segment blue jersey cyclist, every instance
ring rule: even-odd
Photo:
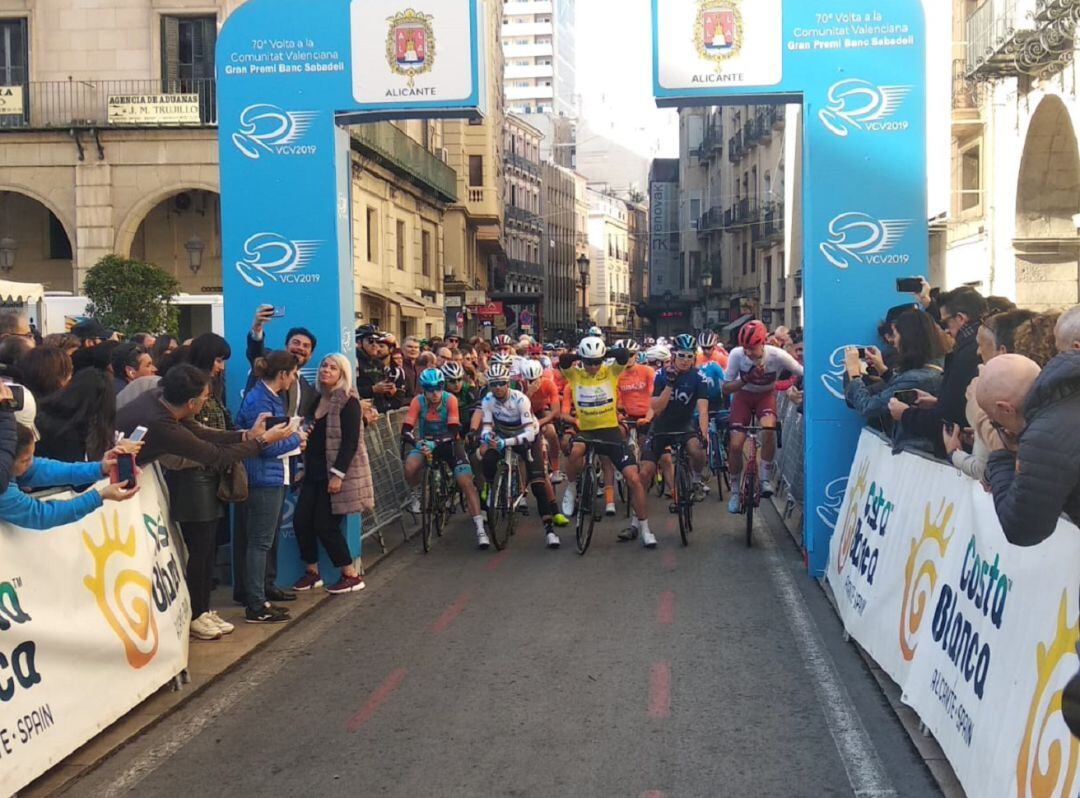
[[[404,466],[405,481],[414,489],[411,512],[420,513],[419,496],[414,492],[429,458],[447,463],[453,470],[455,478],[465,498],[476,527],[477,544],[480,549],[487,549],[490,544],[485,528],[478,495],[473,479],[473,472],[459,437],[460,429],[458,398],[445,390],[445,375],[437,369],[430,368],[422,372],[417,382],[422,393],[412,398],[402,429],[402,441],[407,451]]]
[[[696,365],[696,342],[693,336],[684,333],[675,339],[673,363],[668,368],[658,371],[655,379],[652,404],[654,417],[649,436],[642,451],[642,478],[645,484],[650,484],[656,472],[658,462],[662,463],[667,484],[674,485],[670,455],[664,451],[679,435],[685,438],[693,474],[695,495],[701,496],[706,456],[704,441],[708,440],[709,384]]]

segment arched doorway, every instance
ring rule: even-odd
[[[1080,193],[1080,154],[1074,129],[1066,107],[1059,98],[1051,96],[1041,102],[1032,119],[1025,144],[1018,182],[1015,248],[1017,301],[1020,306],[1041,310],[1072,305],[1080,301],[1080,282],[1078,276]]]
[[[194,188],[172,193],[153,206],[139,222],[130,244],[130,257],[155,264],[174,275],[181,285],[182,294],[220,294],[222,289],[220,202],[217,192]]]
[[[42,283],[47,291],[73,291],[74,274],[73,265],[73,245],[67,229],[56,213],[39,200],[19,190],[0,189],[0,279],[22,282]]]

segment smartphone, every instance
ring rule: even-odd
[[[265,419],[265,424],[267,430],[280,425],[291,423],[292,419],[288,416],[270,416]]]
[[[922,290],[923,282],[922,278],[916,277],[902,278],[897,279],[896,284],[897,292],[902,293],[919,294]]]
[[[284,318],[286,314],[286,309],[284,305],[280,307],[273,307],[272,318]]]
[[[908,390],[903,390],[897,391],[894,395],[897,400],[908,405],[915,405],[918,397],[918,392],[913,389]]]
[[[23,410],[25,403],[25,394],[23,386],[9,383],[8,388],[12,394],[12,399],[0,401],[0,408],[16,412]]]
[[[134,455],[128,454],[122,454],[117,456],[117,465],[112,482],[120,484],[126,489],[130,489],[134,487],[136,483],[135,472],[135,459]]]
[[[141,442],[149,430],[145,427],[141,426],[137,426],[128,437],[127,440],[134,442]]]

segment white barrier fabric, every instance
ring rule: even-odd
[[[1062,519],[1051,537],[1038,546],[1026,548],[1009,545],[996,518],[991,495],[949,466],[909,453],[893,455],[889,444],[869,431],[863,431],[832,542],[828,575],[846,629],[903,689],[903,701],[913,708],[937,739],[969,796],[1076,797],[1080,788],[1080,742],[1070,734],[1061,716],[1061,691],[1078,668],[1076,644],[1080,630],[1078,590],[1080,586],[1080,529]]]
[[[140,492],[128,502],[107,504],[78,522],[41,533],[0,523],[0,795],[11,795],[143,701],[187,666],[190,602],[183,574],[181,551],[169,531],[167,500],[154,470],[140,475]]]

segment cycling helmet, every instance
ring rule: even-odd
[[[464,370],[459,363],[452,361],[448,361],[441,367],[441,371],[447,381],[463,380],[465,376]]]
[[[543,367],[538,361],[528,360],[521,364],[520,370],[520,374],[523,379],[529,381],[539,379],[543,373]]]
[[[632,353],[636,353],[640,350],[640,346],[636,340],[630,339],[626,339],[623,343],[622,347]]]
[[[738,338],[739,345],[746,349],[752,348],[765,343],[767,339],[768,335],[767,329],[761,321],[754,320],[747,323],[739,330]]]
[[[603,333],[600,327],[594,325],[589,328],[587,332],[587,336],[592,337],[603,337]]]
[[[567,343],[561,339],[557,339],[553,344],[555,349],[567,349]]]
[[[510,370],[508,366],[500,363],[493,363],[489,368],[487,374],[488,382],[509,382],[510,378]]]
[[[510,336],[504,334],[500,334],[495,337],[493,341],[493,346],[497,348],[500,347],[514,347],[515,345]]]
[[[671,358],[671,351],[665,346],[658,345],[651,348],[647,351],[646,356],[649,362],[667,363]]]
[[[656,339],[651,337],[645,337],[643,341],[643,345],[645,349],[651,348],[657,344]]]
[[[646,364],[648,361],[647,353],[644,349],[637,352],[636,359],[637,364]]]
[[[694,337],[688,334],[679,334],[674,341],[674,349],[679,352],[696,352],[696,343]]]
[[[715,348],[719,343],[719,336],[713,330],[703,330],[698,336],[697,343],[703,348]]]
[[[419,378],[419,385],[423,391],[436,390],[442,390],[445,384],[445,378],[443,372],[438,369],[430,368],[422,372]]]
[[[547,343],[543,345],[543,352],[551,352],[555,351],[556,347],[555,343]]]
[[[594,336],[590,336],[583,339],[579,345],[579,354],[581,358],[590,360],[601,359],[605,356],[607,350],[604,342],[601,338]]]
[[[491,356],[490,361],[490,365],[504,365],[509,369],[513,361],[513,356],[506,354],[500,354],[496,353]]]

